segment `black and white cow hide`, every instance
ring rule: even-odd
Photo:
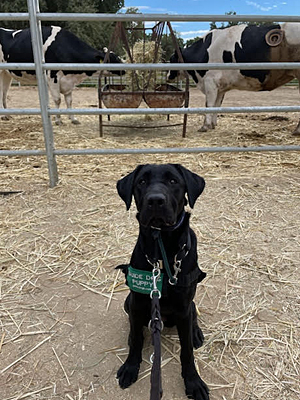
[[[105,51],[99,51],[93,48],[72,33],[58,26],[42,26],[43,47],[43,51],[46,63],[98,63],[103,61],[105,56]],[[33,63],[33,55],[30,29],[18,30],[13,30],[0,28],[0,62],[5,63],[9,62],[14,63]],[[63,94],[67,108],[72,108],[72,92],[75,86],[80,83],[89,76],[97,74],[97,71],[61,71],[63,70],[56,71],[52,70],[47,72],[48,86],[56,108],[59,108],[61,101],[61,94]],[[0,108],[7,108],[7,95],[12,79],[13,78],[24,83],[32,83],[36,82],[35,71],[4,70],[0,70]],[[121,59],[111,52],[109,55],[109,62],[114,63],[121,63]],[[69,115],[72,123],[77,124],[79,122],[74,115]],[[111,71],[118,75],[123,75],[125,71]],[[56,118],[56,124],[61,124],[61,119],[59,115]],[[2,118],[7,120],[7,116]]]
[[[206,63],[279,62],[300,62],[300,23],[290,23],[276,24],[265,26],[245,25],[245,24],[233,26],[225,29],[219,29],[213,30],[187,48],[181,49],[183,61],[187,63]],[[226,92],[233,89],[253,91],[270,91],[296,78],[300,78],[300,69],[288,70],[208,70],[188,71],[199,88],[206,96],[206,107],[221,107]],[[206,114],[203,125],[199,130],[204,132],[210,129],[214,129],[217,123],[217,114]],[[174,80],[181,72],[175,71],[169,71],[168,81]],[[170,59],[171,64],[179,61],[176,51]],[[300,135],[300,120],[293,134]]]

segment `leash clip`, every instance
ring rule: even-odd
[[[182,260],[177,260],[177,255],[175,255],[174,263],[173,266],[174,270],[174,274],[171,278],[170,276],[169,283],[171,285],[176,285],[178,280],[177,276],[180,271],[181,273],[181,266]]]
[[[160,300],[161,296],[161,293],[157,287],[157,282],[161,275],[159,262],[155,262],[154,264],[153,262],[153,268],[152,272],[153,280],[153,288],[150,294],[150,298],[152,299],[155,294],[156,297],[157,295]]]

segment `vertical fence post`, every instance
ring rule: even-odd
[[[39,12],[39,0],[27,0],[29,16],[31,36],[34,60],[35,64],[38,87],[39,97],[43,127],[45,145],[48,165],[49,183],[50,187],[54,187],[58,181],[58,176],[57,165],[54,150],[54,140],[51,119],[48,110],[49,104],[49,100],[47,80],[46,71],[43,70],[42,65],[44,61],[43,45],[41,23],[37,18],[37,12]]]

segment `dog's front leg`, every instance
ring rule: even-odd
[[[190,310],[189,313],[182,316],[177,316],[177,321],[176,323],[181,346],[181,354],[180,354],[182,370],[182,374],[185,384],[186,391],[186,395],[190,398],[197,400],[209,400],[209,392],[207,387],[198,374],[195,365],[193,351],[193,319],[192,310]]]
[[[128,387],[137,380],[141,361],[142,361],[143,335],[143,319],[139,312],[133,310],[129,310],[130,330],[128,343],[129,345],[129,354],[125,362],[119,369],[117,373],[117,378],[118,378],[120,387],[124,389]]]

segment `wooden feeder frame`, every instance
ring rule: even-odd
[[[148,77],[145,88],[141,90],[127,90],[128,85],[122,84],[107,84],[107,79],[109,82],[109,77],[104,77],[104,85],[102,84],[103,72],[100,72],[98,80],[98,96],[99,108],[103,108],[103,104],[108,108],[138,108],[143,99],[150,108],[169,108],[172,102],[176,108],[183,107],[187,108],[189,105],[189,76],[187,71],[183,71],[185,78],[185,89],[181,90],[174,86],[167,83],[160,84],[153,90],[147,90],[153,70],[151,70]],[[152,29],[151,41],[155,41],[155,47],[153,63],[157,63],[158,51],[165,26],[167,23],[172,40],[175,49],[179,57],[179,62],[184,62],[176,37],[169,21],[166,22],[162,21],[156,24],[153,28],[130,28],[130,30],[143,30],[145,35],[146,29]],[[111,50],[114,49],[118,41],[122,41],[131,63],[134,63],[123,22],[117,22],[103,62],[109,62],[109,55]],[[103,116],[99,114],[99,123],[100,137],[103,137],[103,127],[134,128],[140,129],[153,128],[152,127],[133,125],[107,124],[103,122]],[[183,126],[182,137],[186,137],[187,114],[183,114],[183,123],[156,125],[156,128],[178,126]],[[135,71],[133,71],[133,75],[138,87],[138,79]],[[166,119],[169,121],[169,114]],[[110,117],[108,114],[108,119],[110,122]]]

